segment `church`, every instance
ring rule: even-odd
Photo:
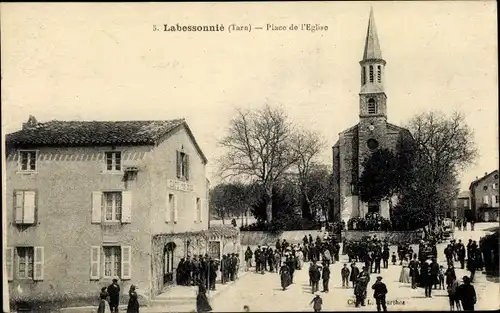
[[[339,220],[347,222],[350,218],[357,217],[363,218],[369,212],[375,212],[385,218],[389,218],[389,201],[382,201],[378,203],[364,203],[360,200],[357,185],[358,180],[363,172],[362,163],[372,153],[378,149],[389,149],[395,151],[403,140],[411,135],[408,130],[392,124],[387,121],[387,96],[384,89],[385,79],[385,68],[386,62],[383,58],[376,29],[373,11],[371,9],[369,20],[363,56],[360,62],[361,75],[359,98],[359,123],[339,133],[339,137],[333,148],[333,184],[334,216]],[[394,205],[398,199],[393,199]]]

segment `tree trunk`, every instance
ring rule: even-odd
[[[302,190],[301,193],[301,200],[300,202],[301,206],[302,219],[312,220],[312,214],[310,206],[310,201],[305,190]]]
[[[392,224],[393,220],[393,209],[392,196],[388,198],[389,210],[389,219]]]
[[[266,196],[266,220],[269,224],[271,222],[273,217],[272,206],[272,185],[268,186],[266,186],[265,194]]]

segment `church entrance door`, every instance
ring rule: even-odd
[[[378,202],[371,202],[369,203],[368,204],[368,211],[370,214],[374,214],[375,213],[380,214],[380,203]]]

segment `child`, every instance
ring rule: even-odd
[[[445,282],[444,273],[444,266],[441,265],[439,271],[438,275],[439,283],[440,284],[439,289],[444,289]]]
[[[320,293],[316,293],[316,297],[309,303],[314,305],[313,306],[314,312],[320,312],[322,307],[322,299],[319,294]]]
[[[396,257],[396,256],[395,252],[393,252],[391,257],[391,261],[393,265],[395,265],[397,260]]]

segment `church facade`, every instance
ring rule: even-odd
[[[346,222],[353,217],[363,217],[369,212],[378,212],[382,217],[389,218],[389,201],[382,201],[378,203],[365,203],[360,201],[357,185],[359,178],[363,172],[362,164],[365,159],[378,149],[390,149],[394,151],[406,136],[411,136],[408,130],[392,124],[387,121],[387,96],[384,89],[386,61],[383,59],[376,29],[373,10],[370,14],[363,56],[360,62],[361,72],[361,88],[359,94],[359,123],[339,133],[339,137],[333,148],[334,216]],[[398,199],[393,199],[393,203]]]

